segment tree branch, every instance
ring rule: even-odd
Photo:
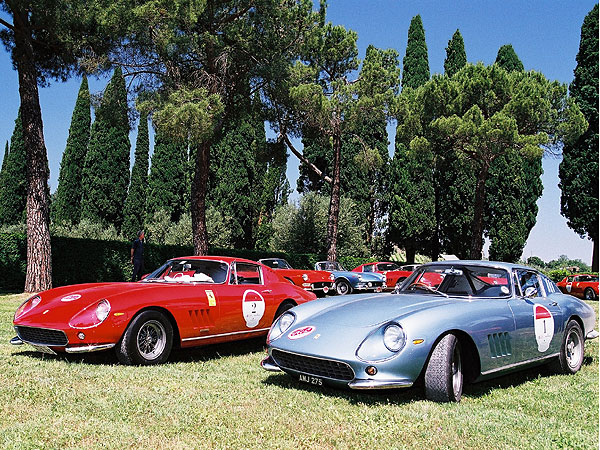
[[[286,132],[280,132],[277,140],[281,143],[282,139],[298,159],[312,170],[320,177],[330,184],[332,184],[332,179],[328,176],[323,173],[320,169],[312,163],[301,153],[295,148],[289,139]]]
[[[7,22],[0,18],[0,25],[3,25],[14,32],[15,31],[15,27],[11,24]]]

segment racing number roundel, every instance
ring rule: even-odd
[[[257,326],[265,311],[265,302],[261,294],[254,290],[248,290],[244,292],[242,303],[242,312],[248,328],[253,328]]]
[[[534,323],[535,335],[538,346],[538,351],[543,352],[547,351],[550,345],[554,332],[554,320],[552,315],[548,309],[542,305],[536,304],[534,307]]]
[[[290,340],[294,340],[299,339],[306,336],[310,334],[315,330],[315,326],[304,326],[306,327],[301,327],[294,330],[287,335]]]

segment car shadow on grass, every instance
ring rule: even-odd
[[[338,388],[330,386],[314,386],[301,382],[295,377],[282,372],[268,376],[262,383],[286,389],[301,390],[309,392],[317,392],[323,395],[343,399],[353,404],[381,405],[391,403],[402,404],[425,400],[423,377],[418,379],[412,387],[403,389],[367,390],[352,390],[348,388]],[[546,364],[515,372],[488,380],[475,383],[465,383],[463,390],[463,397],[482,397],[495,390],[516,387],[536,379],[556,375],[550,366]],[[594,364],[594,358],[586,356],[583,362],[584,366]]]
[[[165,364],[203,362],[214,360],[224,357],[239,356],[252,353],[263,352],[266,347],[265,338],[263,337],[250,339],[183,349],[174,348]],[[77,354],[58,353],[57,355],[48,354],[24,349],[24,351],[13,352],[13,356],[20,356],[40,360],[61,360],[70,363],[78,363],[94,365],[110,365],[119,364],[114,349],[105,351]]]

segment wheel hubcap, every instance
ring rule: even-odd
[[[581,362],[583,357],[582,347],[582,343],[579,334],[574,330],[570,330],[566,343],[566,357],[569,367],[573,368],[577,368]]]
[[[139,330],[137,336],[137,348],[142,357],[148,360],[153,360],[159,357],[162,353],[166,345],[166,332],[164,326],[159,322],[154,319],[143,324]]]
[[[342,295],[347,293],[348,289],[347,284],[343,282],[339,284],[337,289],[338,291],[338,293],[342,294]]]

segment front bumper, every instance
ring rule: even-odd
[[[24,341],[16,335],[15,337],[10,340],[10,344],[15,345],[19,345],[28,344],[35,348],[36,350],[41,351],[43,348],[46,353],[49,348],[53,353],[57,353],[53,350],[65,351],[64,352],[72,354],[88,353],[106,350],[113,348],[116,344],[113,343],[109,344],[102,344],[75,346],[52,346],[46,345],[42,343],[36,343]]]
[[[363,291],[371,291],[380,292],[385,289],[386,289],[386,287],[385,283],[379,282],[359,282],[353,288],[354,290]]]
[[[586,334],[586,340],[598,338],[600,335],[597,330],[592,330]]]
[[[314,283],[303,283],[302,285],[303,289],[308,291],[315,292],[320,292],[322,291],[325,295],[326,294],[332,289],[333,283],[334,282],[316,282]]]

